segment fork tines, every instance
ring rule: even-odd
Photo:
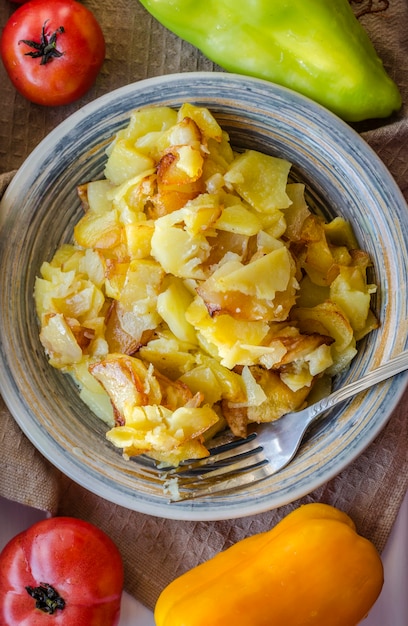
[[[171,502],[199,498],[206,496],[223,494],[247,485],[251,485],[269,476],[268,463],[261,446],[257,445],[255,432],[244,439],[236,439],[215,447],[209,450],[209,456],[198,460],[185,461],[176,467],[151,467],[146,471],[155,477],[155,483],[159,477],[163,482],[164,493],[169,496]]]

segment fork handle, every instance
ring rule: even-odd
[[[371,371],[362,377],[336,390],[313,405],[314,409],[311,421],[323,412],[333,407],[339,403],[359,393],[408,369],[408,351],[406,350],[395,357]]]

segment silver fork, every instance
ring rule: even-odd
[[[229,442],[210,449],[210,456],[199,460],[186,461],[175,468],[165,468],[160,471],[165,493],[169,496],[170,501],[179,501],[221,494],[256,483],[276,473],[286,466],[294,457],[302,441],[306,431],[321,414],[353,396],[408,369],[408,351],[404,351],[394,358],[376,368],[361,378],[336,390],[326,397],[302,410],[288,413],[273,422],[259,425],[246,439],[236,438]],[[146,477],[157,477],[157,471],[146,468]]]

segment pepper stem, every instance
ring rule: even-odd
[[[52,586],[46,583],[39,583],[41,584],[37,587],[26,586],[25,588],[29,595],[36,600],[35,607],[46,613],[52,615],[58,609],[62,610],[65,606],[65,601]]]
[[[25,56],[30,56],[33,58],[41,58],[40,65],[44,65],[53,58],[62,57],[63,53],[56,49],[58,34],[64,33],[65,29],[62,25],[52,33],[49,36],[46,31],[46,25],[49,20],[46,20],[42,27],[40,42],[22,39],[18,43],[24,43],[34,50],[25,53]]]

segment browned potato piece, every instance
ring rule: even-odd
[[[122,307],[117,301],[113,301],[108,312],[106,319],[105,339],[108,343],[110,353],[119,353],[127,355],[132,355],[138,351],[141,346],[146,345],[153,334],[153,330],[143,331],[139,338],[135,338],[124,329],[121,321],[123,313]]]
[[[269,422],[277,419],[286,413],[301,408],[310,392],[312,388],[306,386],[294,392],[280,379],[278,372],[270,371],[256,366],[251,369],[253,375],[265,392],[267,399],[263,403],[258,406],[248,408],[248,422]]]

